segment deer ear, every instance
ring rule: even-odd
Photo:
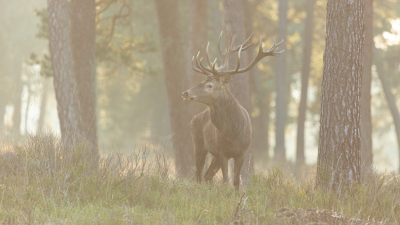
[[[230,75],[228,74],[226,75],[225,75],[219,78],[219,81],[221,85],[225,85],[229,83],[230,79]]]

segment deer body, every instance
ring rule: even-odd
[[[252,35],[241,45],[235,48],[232,44],[234,38],[230,33],[230,39],[226,53],[223,54],[219,44],[219,51],[223,58],[222,65],[216,69],[216,59],[214,63],[210,63],[207,45],[207,56],[208,68],[202,65],[197,56],[196,61],[197,69],[194,65],[194,56],[192,62],[192,66],[194,70],[207,76],[207,79],[196,86],[182,93],[182,97],[186,100],[191,100],[200,102],[209,106],[206,110],[195,116],[191,122],[191,129],[196,161],[196,173],[197,181],[201,183],[202,177],[202,172],[207,154],[212,154],[212,161],[204,176],[206,181],[211,181],[220,168],[222,170],[224,182],[228,182],[228,159],[234,158],[234,186],[239,189],[241,167],[242,167],[244,159],[244,155],[251,142],[252,130],[250,117],[248,113],[233,96],[227,87],[231,75],[245,72],[252,68],[259,60],[266,56],[278,56],[283,52],[273,52],[282,42],[275,44],[268,52],[263,52],[262,48],[261,37],[260,40],[259,51],[255,59],[244,69],[240,69],[240,54],[242,50],[246,50],[253,44],[248,42],[250,42]],[[223,71],[227,63],[229,55],[238,51],[238,63],[235,70],[229,71]]]

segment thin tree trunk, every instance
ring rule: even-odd
[[[40,112],[37,127],[37,131],[41,132],[44,128],[44,123],[46,116],[47,102],[48,94],[50,87],[50,78],[44,78],[46,77],[42,78],[42,93],[41,97]]]
[[[181,97],[181,92],[189,87],[185,56],[182,44],[181,31],[179,17],[178,4],[177,0],[155,0],[158,20],[159,24],[159,31],[165,78],[165,83],[168,99],[169,113],[171,125],[171,129],[173,134],[172,140],[175,153],[175,160],[178,176],[185,177],[189,176],[192,166],[194,166],[194,156],[190,128],[190,107],[184,103]]]
[[[312,50],[313,30],[313,19],[314,7],[316,0],[307,0],[307,9],[306,7],[307,17],[305,23],[304,38],[303,59],[302,72],[302,76],[301,97],[299,107],[298,119],[297,134],[296,162],[298,166],[305,165],[305,143],[304,139],[305,125],[307,105],[307,99],[308,85],[310,70],[310,66]]]
[[[29,134],[28,133],[28,119],[30,108],[31,101],[31,97],[32,91],[30,86],[29,79],[28,79],[26,87],[27,87],[27,102],[25,110],[25,120],[24,118],[25,135]]]
[[[48,0],[48,15],[49,42],[52,65],[54,80],[54,84],[60,128],[63,142],[68,146],[72,146],[75,141],[75,134],[78,130],[79,116],[78,112],[79,104],[77,97],[77,92],[76,81],[73,70],[73,61],[72,57],[70,33],[68,5],[68,0]]]
[[[399,163],[400,161],[400,118],[399,111],[396,105],[396,100],[391,90],[390,84],[387,78],[382,59],[382,55],[380,54],[379,50],[375,49],[374,54],[376,55],[375,59],[375,63],[378,75],[381,81],[383,91],[387,100],[390,111],[392,115],[395,128],[396,132],[396,136],[399,150]],[[399,165],[398,171],[400,174],[400,167]]]
[[[371,167],[373,163],[372,140],[372,133],[371,110],[371,70],[373,62],[373,0],[365,0],[364,18],[365,20],[365,35],[364,50],[363,73],[361,91],[361,161],[362,165],[367,168]]]
[[[321,99],[321,109],[317,172],[317,184],[326,185],[331,185],[335,188],[341,183],[343,185],[360,180],[360,155],[361,141],[360,124],[361,126],[360,105],[362,72],[364,39],[364,18],[363,14],[364,4],[364,0],[355,0],[351,1],[343,0],[328,0],[327,9],[326,44],[324,55],[324,63]]]
[[[207,45],[208,33],[208,0],[190,0],[190,15],[189,38],[189,50],[190,56],[195,56],[200,51],[201,57],[205,57],[205,49]],[[188,64],[188,73],[190,81],[190,86],[192,87],[196,85],[205,80],[205,76],[196,72],[192,70],[191,64]],[[205,110],[206,106],[203,104],[193,103],[192,113],[195,115]]]
[[[13,71],[14,77],[14,81],[12,93],[13,98],[12,99],[14,109],[13,112],[13,132],[18,135],[20,134],[21,126],[21,118],[22,118],[21,114],[21,110],[22,98],[21,100],[23,88],[23,83],[21,78],[22,68],[22,61],[18,58],[16,58],[13,64],[12,73]]]
[[[95,43],[96,25],[95,21],[96,11],[96,7],[95,0],[71,0],[71,42],[74,67],[74,71],[77,83],[77,87],[80,105],[80,109],[79,113],[81,122],[80,127],[81,134],[86,141],[91,144],[91,150],[93,155],[98,155],[97,125],[96,110],[96,76],[95,53]]]
[[[276,130],[275,134],[276,144],[274,152],[274,158],[281,162],[286,162],[285,136],[286,118],[287,114],[286,110],[287,106],[286,99],[286,54],[284,54],[278,57],[276,67],[277,71],[276,76],[276,107],[275,128]],[[287,14],[288,4],[287,0],[279,0],[279,12],[278,37],[278,41],[284,40],[282,46],[281,44],[281,49],[286,49],[287,23]]]
[[[235,42],[237,43],[232,43],[236,46],[239,43],[243,43],[246,39],[246,30],[244,24],[244,15],[242,1],[240,0],[223,0],[224,16],[225,28],[227,32],[231,31],[233,35],[236,35]],[[231,77],[230,86],[231,91],[235,97],[239,102],[247,111],[251,116],[252,109],[250,91],[250,85],[249,76],[248,72],[243,74],[239,74]],[[247,180],[254,172],[254,157],[251,146],[250,146],[245,155],[244,163],[241,170],[241,175],[244,180]],[[237,57],[234,53],[229,60],[229,64],[231,68],[235,65],[237,61]],[[247,52],[242,52],[241,57],[241,64],[246,66],[247,62]]]

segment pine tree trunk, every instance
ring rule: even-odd
[[[74,65],[74,71],[77,83],[77,87],[80,105],[79,115],[81,120],[80,127],[81,134],[86,141],[91,144],[91,150],[93,155],[98,155],[97,125],[96,108],[96,76],[95,53],[95,43],[96,25],[95,20],[96,12],[96,8],[95,0],[71,0],[71,42]]]
[[[382,59],[382,55],[380,54],[379,50],[375,49],[374,54],[376,55],[375,59],[375,63],[378,75],[380,80],[381,80],[382,88],[384,92],[390,111],[392,115],[395,128],[396,132],[396,136],[399,150],[399,163],[400,161],[400,116],[399,111],[396,105],[396,100],[391,90],[390,84],[387,78]],[[398,171],[400,174],[400,167],[399,165]]]
[[[361,92],[361,161],[362,165],[367,168],[371,167],[373,163],[372,133],[371,110],[371,70],[373,62],[373,0],[365,0],[364,18],[365,20],[365,32],[364,53],[363,70]]]
[[[68,146],[72,146],[75,141],[75,134],[78,130],[79,116],[78,112],[79,104],[77,97],[78,92],[75,78],[73,70],[73,61],[72,57],[69,20],[68,1],[66,0],[48,0],[48,15],[49,42],[52,65],[54,80],[54,84],[60,128],[63,142]]]
[[[171,129],[173,134],[172,141],[175,153],[175,160],[178,176],[184,177],[188,177],[194,164],[194,159],[193,146],[191,137],[190,126],[191,114],[189,106],[183,102],[181,95],[182,91],[188,89],[189,86],[185,56],[182,44],[181,31],[179,17],[178,4],[177,0],[155,0],[158,20],[159,24],[159,31],[165,78],[165,84],[167,92]]]
[[[242,0],[223,0],[224,15],[225,29],[226,30],[225,35],[226,35],[231,31],[233,35],[236,35],[234,46],[236,46],[240,43],[243,43],[246,39],[246,30],[244,25],[243,10]],[[249,75],[248,73],[238,74],[231,77],[230,88],[232,92],[235,97],[239,102],[247,111],[251,116],[252,109],[250,92],[250,88]],[[241,171],[241,175],[244,180],[247,180],[254,172],[254,156],[252,153],[252,149],[251,144],[249,148],[246,152],[244,162]],[[232,54],[229,60],[229,69],[233,69],[237,62],[237,54]],[[247,51],[241,53],[241,65],[247,65]]]
[[[189,38],[189,50],[190,56],[196,56],[200,50],[201,57],[205,57],[205,50],[207,45],[208,37],[208,0],[190,0],[190,15]],[[196,85],[205,80],[205,76],[194,71],[192,68],[191,64],[188,64],[188,73],[191,87]],[[200,104],[196,102],[192,102],[192,112],[194,116],[205,110],[206,108],[205,104]]]
[[[286,118],[287,114],[286,91],[286,54],[284,54],[278,57],[276,66],[277,70],[276,77],[276,108],[275,127],[276,131],[275,134],[276,144],[274,152],[274,158],[280,162],[286,162],[285,136]],[[288,4],[287,0],[279,0],[279,12],[278,37],[278,41],[284,40],[280,48],[282,49],[286,49],[287,23],[287,14]]]
[[[360,158],[361,138],[360,127],[361,123],[360,108],[361,86],[364,42],[364,19],[363,15],[364,1],[360,0],[328,0],[327,11],[326,40],[326,45],[324,55],[324,63],[321,99],[321,108],[320,127],[317,170],[317,183],[325,186],[331,184],[337,188],[340,182],[342,185],[360,180]]]
[[[302,74],[301,83],[302,81],[301,92],[301,97],[299,107],[298,119],[297,134],[296,162],[297,165],[300,166],[305,164],[305,143],[304,139],[305,127],[306,114],[307,106],[307,99],[308,85],[310,70],[310,66],[312,50],[313,30],[313,19],[314,7],[316,0],[307,0],[307,7],[306,9],[307,13],[307,17],[305,22],[304,39],[303,57]]]

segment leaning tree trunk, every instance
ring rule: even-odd
[[[208,33],[208,0],[190,0],[190,15],[189,38],[189,50],[190,56],[195,56],[200,51],[201,57],[205,57],[205,49],[207,45]],[[191,88],[206,79],[203,75],[198,73],[193,70],[191,64],[188,64],[188,73],[190,81]],[[196,115],[206,109],[206,106],[203,104],[194,103],[192,109],[193,115]]]
[[[360,126],[361,122],[360,113],[360,105],[362,70],[363,58],[364,36],[363,0],[328,0],[327,9],[326,40],[326,45],[324,55],[324,61],[323,78],[321,92],[321,108],[320,127],[317,170],[317,184],[326,185],[330,183],[334,187],[338,187],[339,183],[345,184],[360,180],[360,157],[361,139]]]
[[[184,103],[181,97],[181,92],[189,87],[188,76],[186,73],[186,63],[185,56],[182,44],[181,31],[179,17],[178,3],[177,0],[155,0],[158,20],[159,24],[159,31],[165,78],[165,84],[167,92],[171,127],[173,135],[172,140],[175,153],[175,160],[178,176],[186,177],[190,174],[192,166],[194,166],[194,156],[190,128],[190,119],[191,114],[188,105]]]
[[[275,127],[276,131],[275,136],[275,142],[276,144],[274,152],[274,158],[281,162],[286,162],[285,136],[286,118],[287,114],[286,112],[287,108],[286,97],[286,54],[284,54],[278,58],[276,66],[277,71],[276,76],[276,100]],[[279,13],[278,36],[278,41],[284,40],[281,46],[282,49],[286,49],[287,23],[287,14],[288,4],[287,0],[279,0]]]
[[[365,0],[364,18],[365,20],[365,34],[363,66],[363,70],[361,92],[361,162],[364,167],[368,168],[372,166],[373,162],[372,133],[371,110],[371,70],[373,62],[373,0]]]
[[[230,30],[234,36],[236,34],[235,42],[237,43],[232,43],[236,46],[239,43],[243,43],[246,39],[246,30],[244,25],[243,10],[242,0],[223,0],[224,15],[225,29],[228,34]],[[250,88],[249,75],[247,71],[246,73],[242,74],[238,74],[231,77],[230,88],[234,96],[247,111],[251,116],[252,109],[250,92]],[[245,155],[244,163],[241,170],[241,175],[244,180],[247,180],[254,172],[254,157],[251,146],[250,146]],[[247,62],[247,51],[241,53],[241,64],[246,66]],[[237,62],[237,55],[233,54],[230,58],[228,63],[233,67]]]
[[[400,161],[400,115],[398,109],[396,105],[396,100],[391,90],[390,84],[387,78],[383,63],[382,56],[377,48],[374,52],[376,56],[375,59],[375,63],[378,75],[381,81],[382,86],[390,111],[392,115],[395,128],[396,132],[397,141],[399,150],[399,163]],[[400,174],[400,165],[398,169],[398,170]]]
[[[297,136],[296,160],[296,164],[299,166],[305,164],[305,142],[304,138],[305,126],[307,103],[308,81],[309,81],[310,67],[312,51],[313,29],[313,19],[314,7],[316,0],[307,0],[307,5],[306,12],[307,10],[307,15],[305,23],[304,38],[303,59],[301,85],[301,96],[300,100],[298,117]]]
[[[79,116],[78,112],[79,104],[77,97],[77,87],[73,69],[73,61],[72,57],[70,33],[68,4],[68,0],[48,0],[48,15],[49,43],[51,58],[53,72],[55,93],[57,102],[57,108],[60,125],[60,128],[63,142],[68,146],[72,146],[75,141],[75,134],[78,130]]]
[[[71,0],[71,42],[74,67],[74,71],[77,83],[78,96],[79,96],[80,109],[79,113],[81,122],[80,127],[82,138],[90,144],[92,153],[94,156],[98,154],[97,128],[96,109],[96,76],[95,53],[95,27],[96,5],[95,0]]]

